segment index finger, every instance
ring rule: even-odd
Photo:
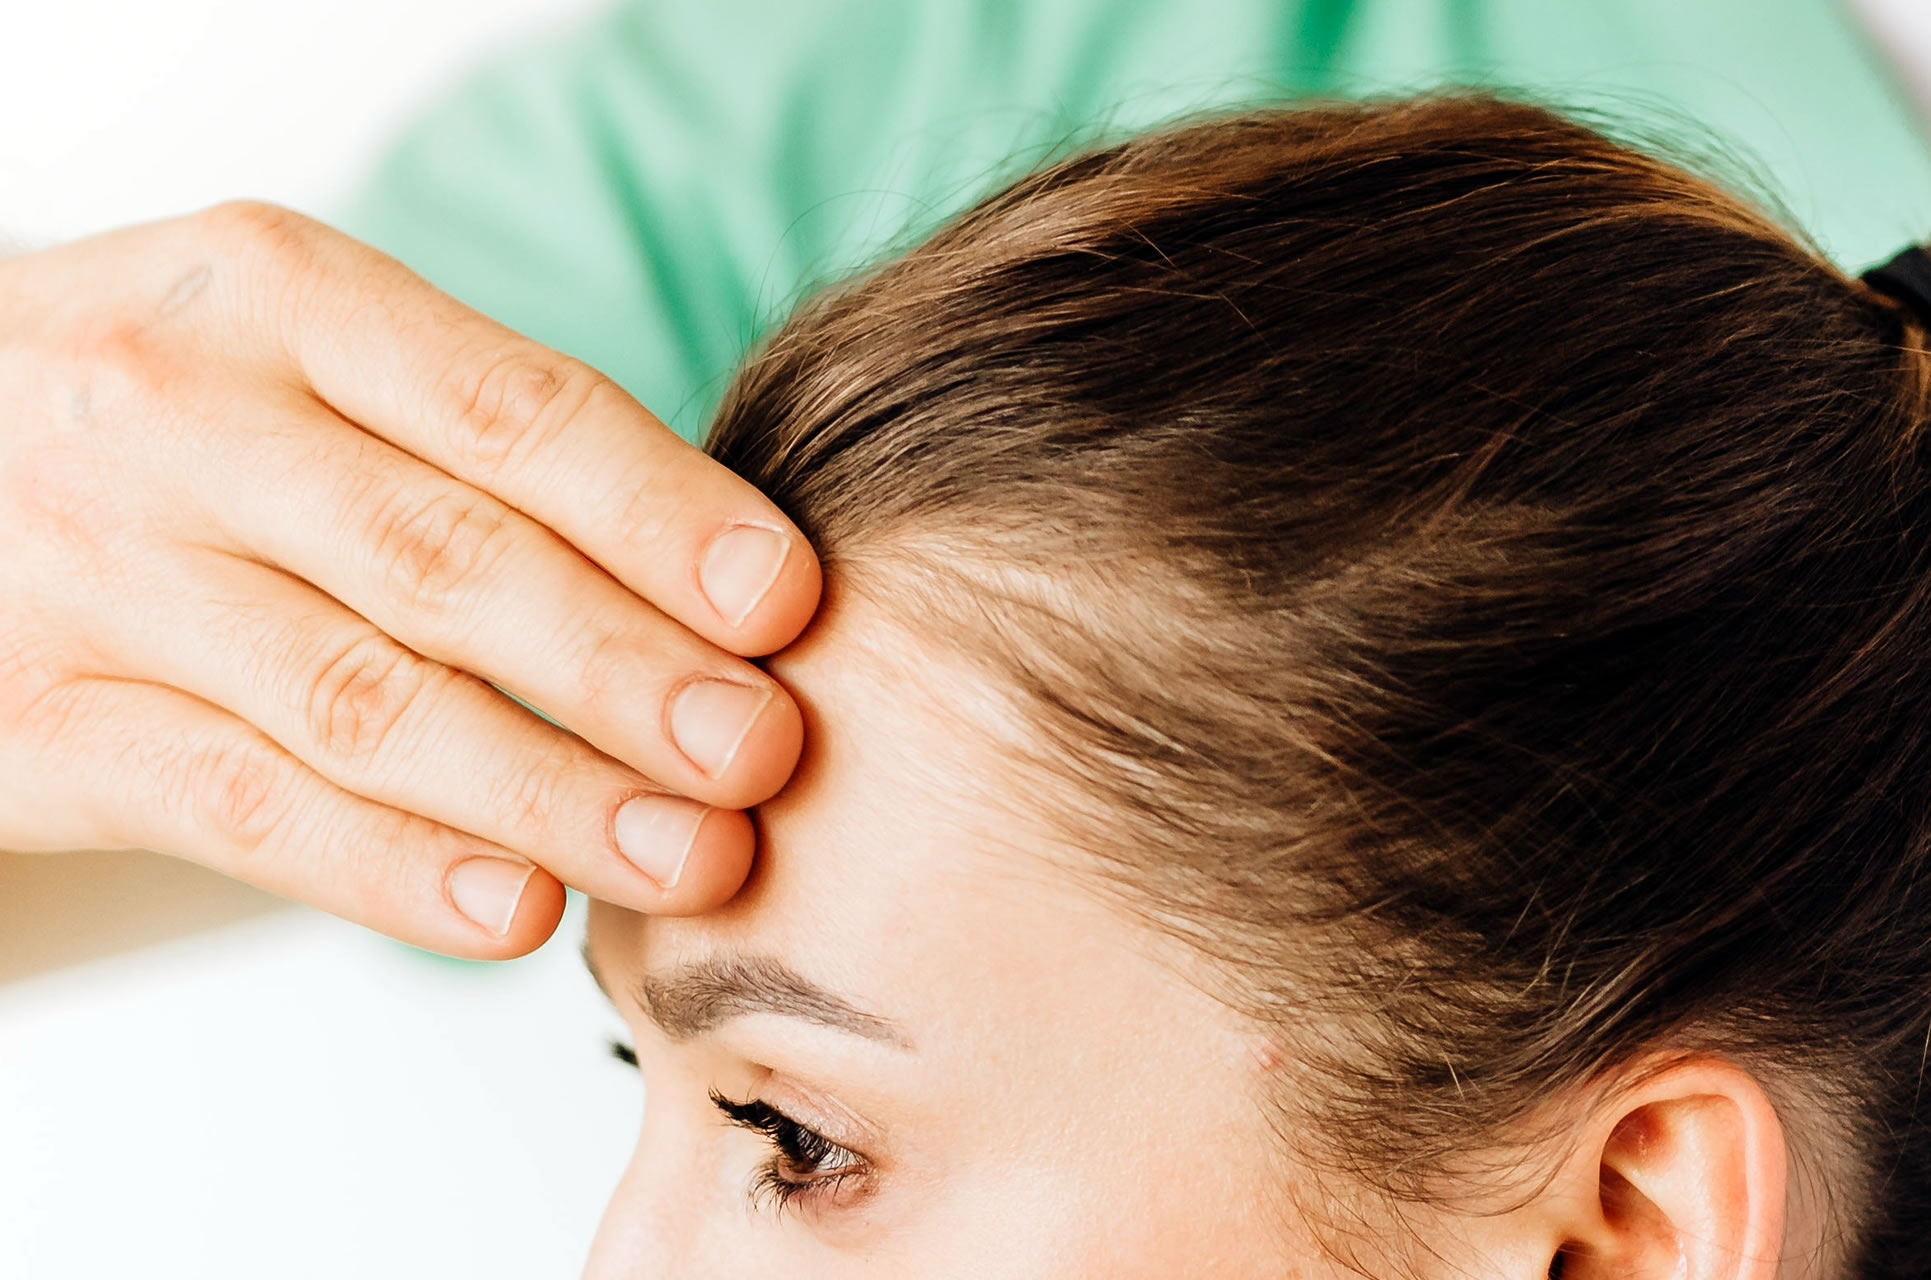
[[[797,637],[816,608],[821,582],[818,558],[792,522],[760,492],[678,436],[609,379],[587,365],[527,339],[436,289],[396,260],[315,223],[318,240],[302,291],[303,310],[288,323],[281,338],[315,394],[356,425],[539,520],[661,611],[721,648],[749,657],[772,652]]]

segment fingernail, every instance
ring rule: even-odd
[[[447,890],[451,901],[464,916],[499,937],[506,935],[515,917],[522,896],[535,869],[533,864],[488,857],[476,857],[457,863],[447,873]]]
[[[618,808],[614,822],[616,841],[622,854],[663,889],[672,889],[678,881],[700,826],[711,810],[689,802],[657,797],[634,797]]]
[[[670,709],[671,735],[683,753],[701,770],[713,778],[720,778],[729,769],[745,737],[772,697],[772,691],[721,680],[699,679],[684,686],[675,696]]]
[[[778,577],[790,549],[790,539],[776,530],[754,525],[739,525],[728,528],[713,538],[702,559],[698,570],[699,584],[719,615],[733,627],[740,626],[760,604]]]

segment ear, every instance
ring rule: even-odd
[[[1783,1126],[1762,1087],[1747,1071],[1720,1059],[1697,1057],[1640,1066],[1624,1089],[1610,1093],[1579,1128],[1579,1143],[1537,1200],[1520,1208],[1505,1252],[1542,1275],[1578,1280],[1773,1280],[1784,1252],[1789,1166]]]

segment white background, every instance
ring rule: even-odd
[[[535,959],[491,968],[437,961],[321,916],[295,911],[0,989],[0,1276],[7,1280],[301,1278],[525,1280],[572,1276],[636,1129],[637,1082],[603,1053],[601,1038],[614,1025],[573,957],[577,918]],[[308,5],[266,0],[0,0],[0,240],[27,247],[248,194],[326,214],[406,113],[478,55],[581,11],[582,0],[340,0]],[[1913,71],[1922,99],[1931,103],[1931,0],[1855,0]]]
[[[442,1280],[542,1280],[574,1276],[638,1129],[640,1078],[608,1054],[608,1035],[621,1029],[573,954],[582,930],[576,914],[533,959],[486,967],[433,958],[317,913],[279,912],[197,937],[0,988],[0,1275],[10,1280]]]
[[[246,195],[322,213],[348,186],[407,112],[483,55],[594,8],[590,0],[151,0],[0,0],[0,232],[18,245],[36,245]]]

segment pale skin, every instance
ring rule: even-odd
[[[648,1104],[637,1151],[608,1208],[585,1275],[593,1280],[672,1275],[690,1280],[772,1274],[811,1280],[866,1276],[989,1280],[1352,1277],[1319,1224],[1337,1206],[1386,1224],[1377,1200],[1288,1156],[1261,1115],[1262,1089],[1293,1066],[1292,1040],[1243,1022],[1203,989],[1201,962],[1095,891],[1077,850],[1001,796],[1051,796],[1055,780],[1021,775],[995,745],[1007,708],[979,671],[919,639],[871,599],[833,591],[819,621],[769,665],[797,696],[808,730],[803,762],[787,788],[759,810],[761,860],[745,892],[719,912],[667,920],[595,903],[585,954],[633,1034]],[[1347,1246],[1372,1275],[1545,1280],[1559,1256],[1565,1280],[1791,1280],[1818,1245],[1819,1226],[1792,1169],[1783,1123],[1755,1078],[1734,1064],[1706,1056],[1683,1058],[1571,1109],[1550,1178],[1519,1202],[1406,1210],[1412,1238],[1387,1227]]]
[[[130,846],[180,855],[429,948],[482,959],[525,953],[554,930],[565,883],[642,912],[702,911],[735,891],[752,859],[753,835],[741,809],[773,794],[796,762],[801,726],[790,696],[749,660],[791,640],[814,609],[820,580],[812,549],[770,502],[672,433],[605,378],[478,315],[373,250],[285,209],[242,203],[0,262],[0,530],[0,848],[35,853]],[[569,731],[533,716],[499,688],[545,710]]]

